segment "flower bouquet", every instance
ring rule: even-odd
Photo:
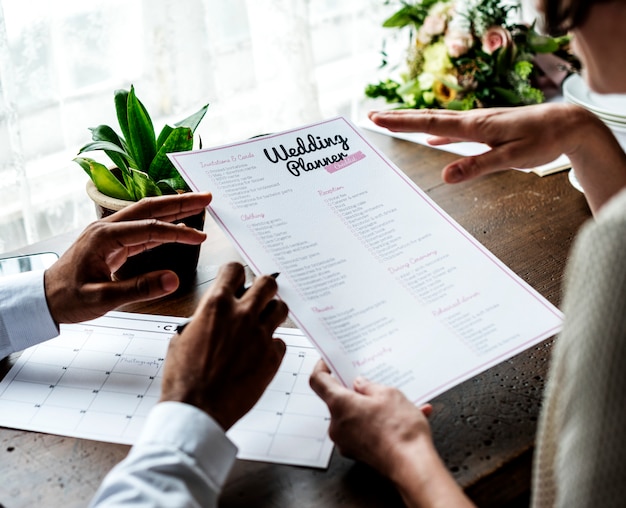
[[[518,2],[507,0],[419,0],[412,2],[401,0],[402,8],[383,23],[384,27],[403,29],[408,26],[410,43],[406,61],[406,70],[400,74],[398,79],[388,79],[366,87],[366,96],[373,98],[381,97],[401,108],[441,108],[461,110],[485,107],[523,105],[541,103],[546,99],[539,85],[545,74],[536,62],[537,55],[550,54],[557,55],[566,66],[576,66],[576,61],[569,51],[569,36],[551,37],[537,33],[533,25],[529,26],[516,21],[521,6]],[[389,64],[383,59],[383,66]]]

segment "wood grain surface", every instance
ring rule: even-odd
[[[401,168],[437,203],[508,266],[555,305],[560,306],[562,276],[572,242],[579,226],[591,216],[583,195],[570,186],[566,172],[543,177],[516,171],[501,172],[461,184],[445,185],[440,178],[441,168],[458,156],[366,131],[366,137]],[[450,471],[477,504],[484,507],[523,506],[527,503],[533,444],[553,339],[532,348],[435,398],[431,422],[436,445]],[[7,508],[40,506],[72,508],[86,505],[107,471],[127,454],[127,446],[0,428],[0,504]],[[393,487],[369,468],[342,457],[335,450],[329,468],[325,470],[243,461],[236,462],[221,498],[220,507],[387,507],[404,506]],[[227,261],[240,259],[210,217],[205,228],[210,237],[202,248],[196,284],[190,291],[154,302],[125,306],[126,311],[189,316],[221,264]],[[22,249],[18,253],[52,250],[62,252],[75,236],[69,234]],[[0,376],[4,376],[17,354],[0,362]]]

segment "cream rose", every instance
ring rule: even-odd
[[[473,38],[471,34],[465,31],[451,28],[446,33],[444,37],[444,43],[450,57],[457,58],[465,54],[470,48],[473,42]]]
[[[482,44],[482,50],[487,53],[491,54],[498,49],[502,47],[505,48],[509,47],[512,43],[512,38],[510,32],[506,29],[500,26],[492,26],[485,32],[481,40]]]
[[[425,31],[422,26],[418,31],[416,37],[416,42],[418,46],[426,46],[432,42],[432,36]]]
[[[421,28],[422,28],[425,33],[431,36],[442,34],[444,32],[446,25],[446,19],[445,15],[438,13],[429,13],[426,17]]]

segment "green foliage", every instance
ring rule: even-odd
[[[532,63],[528,61],[518,61],[514,67],[514,71],[520,79],[524,80],[530,77],[533,71],[534,67]]]
[[[412,25],[418,27],[422,25],[426,17],[431,6],[438,2],[440,0],[426,0],[416,3],[412,3],[402,0],[401,1],[402,7],[388,19],[384,21],[382,26],[386,28],[401,28],[405,26]]]
[[[190,116],[172,126],[165,125],[157,137],[150,115],[140,100],[136,97],[134,87],[129,90],[117,90],[114,94],[114,100],[119,127],[121,135],[108,125],[100,125],[91,129],[92,141],[79,149],[79,155],[89,152],[102,150],[120,172],[119,178],[104,165],[86,157],[78,157],[74,159],[89,176],[99,191],[108,196],[127,200],[138,201],[144,197],[185,192],[190,190],[166,154],[193,149],[193,134],[206,113],[208,104]]]
[[[400,88],[400,84],[390,79],[383,81],[381,81],[377,84],[370,84],[366,86],[365,95],[371,98],[381,97],[385,98],[387,102],[391,103],[403,101],[401,97],[398,93],[398,89]]]
[[[505,0],[482,0],[478,2],[468,3],[468,11],[464,14],[473,28],[473,33],[483,34],[490,26],[506,26],[511,14],[521,9],[520,4],[512,3]]]

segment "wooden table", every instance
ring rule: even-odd
[[[579,227],[590,215],[584,196],[569,185],[566,172],[544,177],[512,171],[486,176],[464,184],[448,185],[441,182],[440,169],[457,156],[367,131],[367,136],[420,186],[436,202],[508,266],[555,305],[560,305],[562,276],[571,243]],[[552,338],[446,392],[432,401],[434,409],[431,419],[435,442],[450,471],[479,506],[523,506],[527,501],[533,444],[552,343]],[[55,506],[72,507],[85,506],[107,471],[127,454],[127,446],[0,428],[0,504],[9,507]],[[335,450],[328,470],[322,470],[237,460],[224,491],[220,507],[391,507],[403,505],[392,486],[369,468],[342,457]],[[196,285],[191,291],[154,302],[128,306],[120,310],[184,316],[189,316],[221,263],[240,258],[210,219],[205,228],[210,237],[202,248]],[[22,249],[18,253],[48,250],[62,251],[73,240],[73,234],[63,236]],[[13,355],[0,363],[0,376],[4,376],[17,356]]]

